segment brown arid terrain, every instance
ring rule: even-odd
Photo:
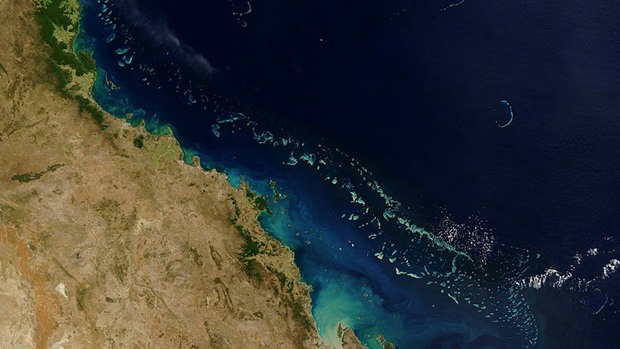
[[[56,77],[50,73],[51,48],[42,40],[36,8],[42,3],[29,0],[0,0],[0,193],[0,348],[323,348],[310,312],[309,287],[300,281],[300,272],[294,264],[293,253],[262,230],[255,219],[259,212],[256,197],[243,188],[233,188],[223,174],[183,162],[180,144],[171,136],[156,136],[105,114],[94,117],[96,109],[84,107],[94,74],[76,75],[60,88]],[[351,330],[341,330],[345,347],[361,347]],[[73,21],[79,18],[79,8],[69,1],[61,1]],[[58,41],[71,40],[76,27],[56,31]],[[60,67],[72,74],[70,67]]]

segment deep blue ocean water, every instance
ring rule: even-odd
[[[143,119],[152,132],[169,125],[188,153],[200,155],[204,167],[224,170],[235,184],[242,178],[260,193],[272,196],[271,179],[287,199],[271,203],[272,215],[260,215],[264,228],[293,249],[305,280],[313,286],[313,311],[322,337],[335,344],[337,323],[351,326],[368,346],[379,347],[375,337],[381,333],[400,348],[511,348],[515,347],[614,348],[618,338],[613,325],[619,321],[618,230],[620,226],[620,69],[620,40],[617,35],[619,5],[578,2],[528,4],[506,1],[497,4],[468,0],[452,8],[450,2],[378,1],[262,1],[212,0],[206,1],[86,0],[81,45],[92,49],[101,70],[92,95],[105,109],[120,117],[132,112],[132,123]]]

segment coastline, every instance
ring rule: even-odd
[[[574,182],[555,160],[559,143],[573,144],[570,129],[581,124],[580,117],[565,122],[565,115],[591,110],[570,96],[580,95],[579,84],[563,83],[564,66],[544,54],[541,57],[551,68],[524,72],[548,77],[539,92],[565,97],[563,111],[555,108],[553,100],[531,99],[520,74],[497,75],[494,81],[513,81],[513,90],[499,93],[491,85],[473,83],[465,93],[457,81],[479,81],[482,76],[476,57],[444,56],[442,47],[432,43],[443,39],[457,52],[468,52],[460,43],[472,35],[445,35],[473,17],[457,12],[449,25],[438,25],[445,19],[421,12],[376,31],[363,14],[372,9],[371,3],[349,14],[370,31],[352,41],[338,17],[326,33],[323,22],[331,23],[325,14],[336,13],[343,3],[285,4],[286,2],[257,5],[245,28],[220,24],[233,18],[219,2],[193,3],[181,7],[164,1],[81,0],[81,13],[65,1],[44,0],[36,3],[61,4],[69,23],[76,12],[84,34],[72,39],[69,28],[53,26],[52,38],[67,47],[67,63],[53,66],[64,74],[58,79],[40,69],[40,77],[66,83],[61,90],[78,104],[64,104],[63,111],[81,118],[58,118],[45,93],[37,93],[40,103],[29,103],[28,90],[42,91],[29,76],[33,66],[0,60],[4,85],[3,117],[14,122],[0,130],[6,152],[20,152],[21,164],[8,161],[9,202],[22,214],[32,207],[66,205],[44,190],[53,178],[77,184],[91,199],[77,204],[96,209],[90,213],[106,226],[103,237],[112,255],[97,254],[113,270],[119,266],[117,279],[133,281],[139,268],[124,271],[124,266],[144,262],[133,247],[126,250],[107,234],[115,216],[104,216],[108,209],[123,211],[122,220],[133,221],[128,212],[136,208],[140,218],[151,210],[167,222],[161,268],[154,271],[176,274],[180,250],[204,257],[217,268],[205,271],[205,289],[213,288],[226,305],[228,292],[234,302],[231,313],[246,320],[273,323],[272,318],[252,304],[250,314],[239,311],[239,294],[248,284],[258,291],[270,285],[278,290],[279,324],[288,324],[299,304],[288,292],[285,278],[266,268],[261,254],[270,252],[246,225],[239,223],[236,195],[231,198],[225,183],[216,192],[190,183],[166,164],[181,157],[186,164],[224,174],[229,185],[240,190],[248,207],[264,211],[254,218],[266,232],[294,252],[294,263],[310,287],[311,314],[323,342],[339,349],[345,333],[336,330],[339,324],[353,328],[358,338],[371,349],[383,349],[376,339],[383,334],[401,347],[423,347],[452,341],[443,335],[462,334],[464,342],[489,339],[529,347],[604,338],[612,303],[605,257],[616,250],[600,232],[581,239],[577,228],[591,217],[588,213],[593,206],[599,218],[613,222],[609,196],[570,191],[570,197],[587,199],[578,214],[558,206],[554,216],[541,213],[563,201],[562,184]],[[496,7],[475,12],[477,20],[488,20],[516,41],[499,41],[476,32],[473,37],[482,39],[481,50],[543,49],[545,43],[504,27],[499,15],[506,12]],[[546,139],[546,132],[525,122],[504,133],[496,125],[506,110],[497,102],[506,99],[523,113],[553,109],[547,123],[558,131],[557,139]],[[198,208],[228,206],[226,214],[206,216],[202,237],[210,244],[179,246],[187,229],[180,223],[194,218]],[[595,179],[582,181],[583,187],[599,188],[601,180],[612,178],[609,153],[592,152],[592,167],[574,166]],[[66,173],[82,175],[98,166],[76,167],[75,157],[110,163],[108,172],[83,177],[105,189],[99,200]],[[105,121],[98,132],[107,137],[82,136],[93,114],[103,110],[140,131],[107,130]],[[584,332],[573,336],[550,334],[554,327],[548,320],[559,314],[583,326]],[[513,71],[528,66],[527,54],[508,55],[514,59],[490,61],[483,68]],[[573,277],[556,285],[550,279],[534,285],[529,281],[547,273],[550,264],[560,277],[573,268]],[[13,34],[4,42],[17,58],[30,52],[21,47],[29,35]],[[414,47],[432,51],[442,66],[460,69],[423,70],[427,63]],[[602,137],[591,141],[608,149],[614,132],[602,132],[600,123],[588,123]],[[529,180],[559,173],[548,195],[538,196],[543,183]],[[295,21],[280,21],[278,13],[288,18],[317,19],[318,25],[306,24],[303,35],[297,33]],[[211,244],[211,235],[234,234],[235,248]],[[563,41],[561,18],[548,24],[549,34]],[[575,298],[574,308],[551,306],[545,300]],[[559,250],[541,248],[554,239],[536,242],[543,235],[560,237]],[[50,269],[59,268],[66,276],[78,274],[57,257]],[[224,279],[216,265],[227,260],[236,266]],[[319,70],[325,74],[310,74],[316,53],[325,58]],[[63,281],[56,296],[68,297],[75,286]],[[342,46],[328,39],[318,47],[308,37],[341,38]],[[581,159],[582,152],[560,146],[570,158]],[[271,180],[288,199],[276,202]],[[547,222],[551,228],[544,234],[531,222]],[[576,239],[562,240],[557,231],[572,231]],[[444,93],[427,95],[429,86],[440,86]],[[367,63],[383,62],[368,76]],[[179,283],[185,276],[166,275],[166,280]],[[67,159],[59,149],[82,153]],[[286,56],[299,57],[292,71]],[[36,57],[44,64],[52,50]],[[67,139],[63,144],[49,138],[51,134]],[[292,321],[303,328],[308,317]],[[532,218],[516,225],[515,216]],[[70,191],[52,186],[59,196]],[[19,15],[21,21],[31,21],[31,14]],[[533,158],[522,149],[538,149]],[[249,320],[256,310],[263,320]],[[464,113],[477,122],[463,123]],[[132,189],[122,196],[115,187]],[[497,203],[477,211],[473,206]],[[529,15],[543,9],[517,11]],[[383,146],[371,147],[376,136]],[[223,193],[230,203],[211,194]],[[35,229],[55,229],[44,223]],[[188,231],[198,237],[198,225]],[[38,256],[53,256],[39,248]],[[167,18],[166,25],[157,21],[158,16]],[[31,110],[23,119],[19,110]],[[233,332],[219,331],[227,339]],[[177,179],[188,188],[173,185]]]
[[[103,111],[89,94],[96,77],[96,63],[81,51],[74,56],[85,60],[68,58],[61,45],[50,45],[52,52],[41,48],[36,24],[29,18],[35,9],[21,3],[11,9],[5,4],[5,13],[20,13],[24,21],[5,15],[5,22],[15,24],[12,34],[25,32],[14,41],[26,42],[25,48],[5,53],[0,59],[6,72],[2,88],[13,90],[15,99],[13,116],[3,124],[2,140],[5,150],[0,156],[7,166],[0,177],[6,189],[2,192],[0,230],[2,250],[0,265],[6,285],[22,284],[26,291],[11,290],[8,305],[19,304],[21,319],[13,319],[22,330],[6,336],[11,344],[38,348],[51,347],[110,346],[119,335],[136,341],[155,340],[143,323],[135,333],[116,332],[123,323],[104,313],[122,313],[129,306],[154,328],[162,329],[159,339],[183,335],[182,343],[206,341],[212,347],[231,347],[231,340],[258,341],[257,347],[288,341],[295,347],[326,348],[319,338],[310,309],[309,287],[302,280],[291,250],[265,232],[256,219],[261,207],[245,185],[234,189],[223,174],[202,168],[198,157],[182,148],[173,134],[153,134],[146,131],[143,122],[136,127]],[[75,1],[37,1],[39,21],[52,20],[52,15],[72,19],[61,37],[66,49],[75,47],[75,36],[79,27],[79,4]],[[220,329],[205,320],[201,335],[196,327],[177,319],[201,317],[200,307],[210,310],[210,316],[230,322],[228,328]],[[163,270],[152,254],[160,249],[159,255],[168,257]],[[248,338],[233,338],[228,334],[246,328]],[[210,294],[197,306],[198,299],[202,287]],[[190,298],[189,304],[174,299],[178,292]],[[158,284],[151,274],[165,273],[164,282]],[[181,236],[172,236],[165,231],[176,225]],[[39,69],[45,69],[55,74],[52,82]],[[181,290],[170,287],[165,282],[181,283]],[[66,14],[58,11],[61,5],[69,4]],[[260,320],[271,320],[261,332]],[[135,326],[141,322],[134,318],[126,323]],[[159,312],[179,321],[166,321]],[[18,74],[15,61],[24,65]],[[46,39],[57,39],[52,30]],[[262,308],[253,312],[247,310],[250,306]],[[269,336],[264,333],[265,329],[276,332]],[[26,143],[33,135],[38,141]],[[36,119],[48,115],[44,123]],[[174,201],[181,200],[181,211]],[[211,230],[205,238],[203,230]]]

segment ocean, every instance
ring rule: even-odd
[[[270,211],[258,217],[264,228],[293,250],[304,279],[313,287],[313,312],[322,338],[337,346],[337,323],[352,327],[367,347],[380,348],[376,338],[380,333],[399,348],[458,348],[581,347],[612,348],[618,339],[612,325],[619,320],[618,293],[620,206],[620,78],[620,40],[616,34],[619,5],[567,1],[559,3],[478,2],[345,0],[323,1],[211,0],[207,1],[83,0],[82,34],[74,49],[91,49],[100,69],[92,94],[104,109],[135,124],[144,121],[151,132],[173,131],[188,155],[200,155],[202,166],[226,172],[234,186],[243,181],[270,200]]]

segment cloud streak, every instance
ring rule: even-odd
[[[178,60],[191,69],[200,77],[210,79],[215,69],[201,52],[186,44],[176,35],[162,15],[148,14],[141,10],[135,0],[117,0],[118,15],[122,18],[124,23],[140,36],[142,40],[154,50],[159,52]]]

